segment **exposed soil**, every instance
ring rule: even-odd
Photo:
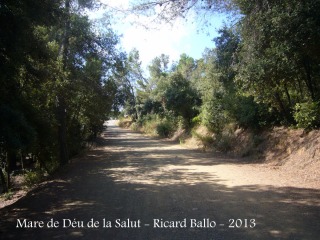
[[[86,156],[76,159],[52,180],[41,184],[15,203],[0,210],[0,236],[4,239],[53,239],[57,238],[68,239],[215,239],[318,239],[320,235],[320,175],[316,168],[312,173],[308,167],[289,172],[287,164],[295,159],[290,159],[282,164],[276,164],[272,161],[264,163],[250,163],[237,158],[187,149],[180,145],[158,140],[117,127],[114,121],[110,121],[101,146],[89,152]],[[40,220],[46,223],[52,219],[59,222],[60,226],[56,228],[16,228],[17,219]],[[92,218],[100,223],[98,228],[80,227],[62,227],[63,219],[75,219],[86,223]],[[158,220],[167,221],[187,221],[187,227],[156,228],[153,222]],[[137,223],[140,219],[141,228],[116,228],[116,219],[127,220]],[[101,225],[104,218],[111,221],[112,227],[104,229]],[[214,221],[218,224],[213,229],[205,225],[209,221]],[[232,227],[232,219],[242,219],[237,221],[238,225],[242,222],[241,227]],[[191,227],[191,219],[197,219],[198,227]],[[317,167],[318,161],[314,159],[309,165]]]
[[[22,175],[18,175],[18,176],[11,177],[12,184],[11,182],[12,187],[11,192],[1,195],[0,196],[0,209],[4,207],[12,204],[18,200],[22,197],[23,197],[27,194],[28,190],[25,185],[24,182],[24,178]]]
[[[268,179],[277,180],[271,185],[279,183],[284,186],[289,185],[318,189],[320,185],[319,179],[320,173],[320,130],[314,130],[310,132],[305,132],[300,129],[291,129],[280,127],[268,131],[262,132],[258,135],[249,131],[238,129],[233,135],[231,141],[233,146],[227,154],[237,158],[240,164],[244,161],[254,163],[255,169],[255,173],[259,174],[265,172],[269,175]],[[185,146],[191,149],[197,149],[211,151],[209,147],[203,146],[203,143],[196,138],[187,138]],[[212,134],[205,127],[200,127],[195,131],[202,136],[211,136]],[[251,175],[250,177],[252,182],[259,182],[259,179],[255,178]],[[237,173],[232,170],[234,175]],[[245,155],[247,157],[241,157]]]

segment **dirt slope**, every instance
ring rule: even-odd
[[[317,239],[320,234],[320,187],[319,176],[311,181],[302,179],[298,176],[293,175],[271,165],[251,164],[243,163],[238,159],[193,151],[174,144],[149,138],[133,132],[116,127],[114,122],[109,122],[108,130],[104,134],[105,139],[102,145],[84,157],[75,160],[54,180],[42,184],[17,202],[0,210],[0,233],[1,239],[116,239],[291,239]],[[17,219],[40,220],[47,224],[52,219],[60,224],[57,228],[16,228]],[[85,226],[63,227],[63,221],[73,220],[87,222],[92,219],[101,225],[95,228]],[[131,227],[117,227],[117,218],[125,224],[129,218]],[[111,227],[102,227],[103,220],[110,221]],[[171,227],[158,227],[157,221]],[[196,221],[198,227],[192,227],[192,221]]]

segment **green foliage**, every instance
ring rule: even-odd
[[[159,136],[162,137],[169,137],[169,136],[172,132],[173,131],[173,127],[171,123],[172,122],[166,121],[161,121],[163,122],[158,123],[156,127],[156,131]]]
[[[153,136],[158,136],[164,138],[164,137],[168,137],[176,130],[178,125],[179,119],[169,112],[164,115],[154,114],[150,114],[144,115],[131,125],[131,129],[144,132]]]
[[[320,95],[319,89],[319,64],[320,60],[319,56],[320,49],[317,43],[320,36],[319,34],[320,18],[318,13],[320,9],[320,0],[300,1],[291,1],[287,0],[279,2],[275,1],[264,5],[264,1],[260,0],[253,3],[246,1],[238,1],[240,8],[244,15],[242,22],[241,34],[242,38],[241,49],[239,57],[237,81],[242,87],[242,89],[254,96],[259,102],[263,102],[278,110],[286,121],[290,123],[293,119],[291,111],[295,103],[318,100]]]
[[[144,103],[142,108],[141,110],[141,114],[145,115],[148,114],[160,114],[164,113],[164,110],[162,105],[161,102],[155,100],[149,99],[147,99]]]
[[[236,28],[230,28],[225,26],[219,30],[220,36],[216,37],[214,40],[216,46],[216,50],[215,63],[217,70],[221,73],[219,76],[219,80],[223,85],[225,89],[228,93],[232,94],[236,91],[236,87],[234,82],[234,78],[236,74],[235,70],[233,66],[237,63],[238,59],[237,58],[237,53],[240,42],[239,30]]]
[[[219,135],[222,132],[224,125],[230,121],[227,115],[222,106],[218,101],[213,100],[204,102],[201,108],[201,118],[202,124],[208,128],[210,130]]]
[[[156,84],[158,79],[162,77],[163,76],[165,77],[168,70],[169,58],[169,56],[167,55],[162,54],[159,56],[154,58],[152,61],[151,65],[148,67],[150,72],[151,80],[152,81]]]
[[[214,142],[214,138],[211,136],[207,135],[203,135],[198,133],[193,129],[191,132],[191,135],[197,139],[200,140],[203,145],[207,147],[208,146],[212,145]]]
[[[120,118],[119,116],[118,125],[119,126],[123,128],[129,128],[133,123],[131,118],[126,118],[122,116]]]
[[[235,142],[234,141],[234,136],[231,134],[222,134],[216,139],[214,145],[217,150],[223,152],[227,152],[231,150],[234,146]]]
[[[35,131],[26,120],[23,114],[3,104],[0,108],[0,132],[1,140],[0,144],[7,150],[17,149],[21,149],[25,148],[32,143],[35,137]]]
[[[91,8],[96,3],[91,0],[71,1],[27,0],[23,1],[22,0],[0,2],[0,82],[0,151],[1,161],[7,161],[8,173],[15,167],[15,159],[19,153],[31,154],[37,157],[37,162],[43,167],[50,169],[54,167],[60,158],[60,164],[66,163],[70,157],[78,153],[83,147],[103,130],[103,122],[108,119],[114,105],[120,105],[115,96],[121,91],[118,87],[126,84],[118,77],[123,75],[123,67],[126,56],[117,49],[119,38],[112,30],[108,21],[104,22],[103,30],[97,31],[97,26],[84,15],[84,8]]]
[[[0,197],[5,200],[5,201],[10,200],[13,198],[14,194],[10,189],[9,191],[5,193]]]
[[[298,128],[310,129],[315,128],[320,126],[320,109],[319,102],[308,102],[304,103],[297,103],[295,107],[294,118],[297,123]]]
[[[195,125],[199,125],[201,123],[201,119],[200,115],[196,116],[192,119],[192,124]]]
[[[193,58],[188,56],[185,54],[181,54],[180,57],[178,64],[176,67],[176,71],[181,73],[184,78],[191,81],[193,72],[194,71],[196,67],[196,63],[194,59]]]
[[[255,102],[253,96],[227,95],[224,99],[225,105],[228,112],[231,118],[235,120],[239,127],[244,128],[248,128],[256,130],[271,124],[275,119],[272,120],[272,112],[270,112],[265,104]]]
[[[168,110],[172,110],[177,116],[182,116],[185,121],[187,125],[190,124],[192,118],[198,114],[197,107],[199,105],[200,101],[195,91],[190,85],[189,81],[184,78],[180,73],[175,73],[170,76],[169,81],[168,87],[165,91],[164,96],[165,105]]]
[[[136,131],[140,131],[140,127],[138,123],[137,122],[133,122],[130,127],[131,130]]]
[[[142,131],[153,136],[156,136],[157,134],[157,130],[156,132],[157,126],[161,120],[159,116],[154,114],[149,114],[140,119],[140,124],[142,128]]]
[[[41,182],[45,180],[45,172],[38,169],[36,170],[30,170],[25,173],[24,177],[24,181],[27,186],[30,187]]]

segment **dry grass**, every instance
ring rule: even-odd
[[[122,128],[129,128],[131,126],[132,122],[133,122],[131,118],[120,118],[117,123],[118,126]]]

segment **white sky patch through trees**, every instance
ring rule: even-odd
[[[113,22],[112,27],[117,34],[122,35],[121,44],[123,49],[128,52],[135,48],[140,52],[140,60],[142,61],[144,68],[150,64],[151,60],[160,55],[163,54],[169,55],[171,61],[178,61],[181,54],[184,53],[196,59],[200,59],[205,48],[213,48],[214,46],[212,39],[217,36],[217,31],[222,25],[223,19],[218,17],[212,18],[210,30],[208,27],[201,31],[201,26],[199,26],[191,12],[187,20],[179,19],[172,24],[166,24],[156,25],[150,23],[153,21],[151,17],[142,16],[138,17],[133,15],[129,15],[124,19],[117,19]],[[125,8],[129,7],[129,0],[100,0],[115,8],[121,6]],[[141,24],[131,24],[134,22],[140,22]],[[147,30],[143,25],[149,26]],[[96,16],[100,14],[95,14],[92,16]]]

